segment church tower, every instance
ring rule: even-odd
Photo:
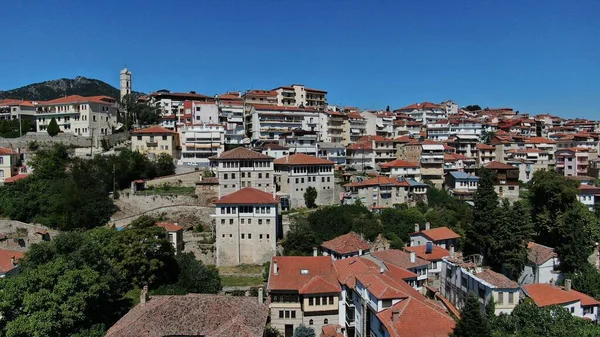
[[[125,95],[130,94],[131,94],[131,72],[126,68],[125,68],[121,70],[120,75],[120,98],[122,99]]]

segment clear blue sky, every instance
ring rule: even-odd
[[[100,79],[118,87],[118,71],[127,64],[133,75],[133,89],[145,92],[166,88],[175,91],[195,91],[211,95],[231,90],[266,89],[297,83],[329,91],[329,103],[370,108],[398,107],[418,102],[452,99],[461,105],[474,104],[493,107],[513,107],[521,112],[558,114],[562,116],[598,118],[600,87],[600,1],[529,0],[507,1],[476,0],[440,1],[277,0],[261,1],[240,0],[140,1],[117,0],[94,1],[50,1],[3,1],[0,16],[3,50],[0,54],[0,89],[8,89],[46,80],[80,75]]]

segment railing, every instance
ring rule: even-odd
[[[148,147],[156,147],[158,146],[158,142],[156,141],[147,141],[146,144]]]

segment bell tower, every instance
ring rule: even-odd
[[[130,94],[131,94],[131,72],[126,68],[125,68],[121,70],[120,75],[120,99],[122,99],[125,95]]]

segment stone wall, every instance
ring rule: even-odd
[[[25,136],[17,138],[4,138],[0,137],[0,147],[9,147],[12,145],[13,148],[23,148],[27,147],[28,143],[32,141],[36,141],[41,145],[50,145],[53,143],[60,143],[77,147],[90,147],[91,141],[90,137],[85,137],[68,134],[59,134],[55,137],[51,137],[45,132],[29,132]],[[101,139],[107,139],[112,146],[127,141],[130,137],[128,132],[124,132],[98,137],[94,136],[94,147],[101,147]]]
[[[194,254],[197,260],[199,260],[208,265],[216,265],[215,248],[214,243],[210,243],[214,240],[211,232],[200,232],[185,231],[184,234],[184,252],[190,252]]]
[[[201,181],[201,171],[193,171],[195,172],[190,172],[161,177],[146,181],[146,186],[158,186],[168,184],[175,186],[196,186],[197,182]]]
[[[43,241],[44,236],[37,233],[48,233],[46,238],[50,239],[58,234],[57,231],[49,229],[46,226],[25,223],[13,220],[0,220],[0,233],[5,239],[0,240],[0,249],[21,250],[25,251],[33,244]]]

